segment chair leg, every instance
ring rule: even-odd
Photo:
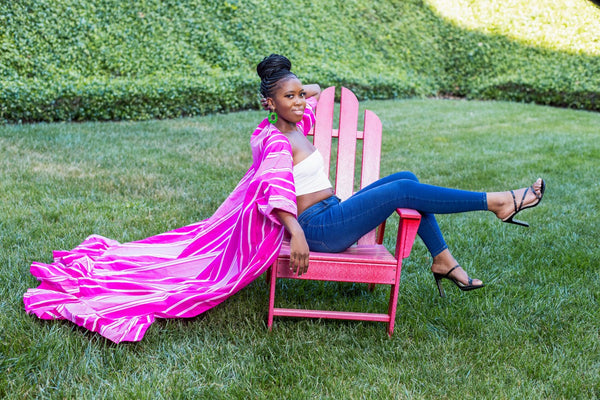
[[[274,304],[276,284],[277,273],[276,272],[276,264],[273,264],[269,269],[268,273],[269,285],[269,302],[268,319],[267,323],[269,331],[273,330],[272,329],[274,313]]]
[[[388,335],[391,337],[393,334],[394,329],[397,306],[399,284],[398,282],[391,285],[390,292],[389,307],[388,312],[389,318],[388,331]]]

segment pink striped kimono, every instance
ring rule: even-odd
[[[71,251],[55,251],[53,264],[34,262],[31,266],[31,272],[41,283],[37,288],[28,290],[24,295],[25,310],[43,319],[66,319],[95,332],[117,343],[123,341],[139,341],[156,318],[194,317],[222,302],[262,274],[277,257],[283,239],[283,227],[274,213],[275,208],[297,215],[295,192],[292,171],[292,151],[288,139],[264,119],[251,136],[253,164],[230,195],[211,217],[200,222],[138,241],[121,244],[116,241],[93,234]],[[316,102],[309,99],[303,120],[298,125],[307,134],[314,124],[313,108]]]

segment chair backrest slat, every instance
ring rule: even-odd
[[[334,113],[335,87],[329,87],[321,92],[315,117],[316,117],[315,125],[313,131],[314,138],[313,143],[319,150],[324,158],[325,166],[325,172],[329,178],[332,140],[331,136],[333,131],[333,119]]]
[[[381,154],[382,134],[381,136],[382,128],[381,122],[379,119],[371,110],[365,110],[364,123],[364,133],[362,158],[361,175],[361,183],[360,187],[362,188],[370,184],[379,179]]]
[[[314,137],[313,142],[323,156],[327,173],[329,176],[332,144],[332,138],[337,137],[338,141],[335,186],[336,195],[344,201],[354,193],[354,183],[357,140],[363,140],[362,157],[362,162],[360,170],[360,189],[379,179],[382,135],[382,126],[380,120],[373,112],[366,110],[364,116],[364,127],[362,131],[357,131],[359,105],[356,96],[348,89],[341,87],[339,129],[333,129],[333,121],[335,93],[335,87],[330,87],[322,91],[316,112],[316,120],[315,127],[312,133]],[[359,240],[359,244],[374,244],[376,239],[374,230]]]
[[[366,110],[364,116],[364,134],[361,173],[361,182],[360,187],[362,188],[370,184],[379,179],[380,173],[380,163],[382,136],[382,127],[380,119],[370,110]],[[372,230],[361,238],[358,242],[360,244],[376,244],[376,231]]]
[[[348,89],[342,87],[340,102],[340,111],[338,141],[338,146],[336,170],[336,182],[335,189],[336,193],[343,201],[352,195],[354,191],[354,174],[355,170],[357,131],[359,105],[356,96]]]

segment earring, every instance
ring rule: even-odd
[[[270,111],[268,115],[268,120],[271,124],[275,124],[276,123],[278,119],[278,115],[274,111]]]

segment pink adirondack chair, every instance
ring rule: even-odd
[[[274,316],[321,318],[388,322],[388,335],[393,334],[402,262],[409,255],[416,236],[421,217],[415,210],[405,209],[397,209],[400,219],[395,254],[391,254],[382,244],[384,235],[385,223],[363,237],[353,246],[341,253],[310,253],[308,272],[299,277],[289,269],[289,242],[284,242],[277,261],[271,266],[267,278],[270,282],[268,329],[272,329]],[[363,140],[361,176],[361,189],[379,178],[381,142],[381,123],[378,117],[369,110],[365,110],[363,131],[357,131],[358,117],[358,100],[352,92],[344,87],[341,91],[339,129],[333,129],[335,87],[329,87],[321,93],[316,112],[316,121],[313,133],[313,142],[325,159],[325,171],[329,172],[332,138],[338,137],[338,148],[335,187],[336,195],[343,200],[351,196],[354,190],[354,176],[357,140]],[[387,314],[282,308],[274,308],[276,283],[277,278],[369,283],[372,289],[376,283],[391,285],[388,310]]]

